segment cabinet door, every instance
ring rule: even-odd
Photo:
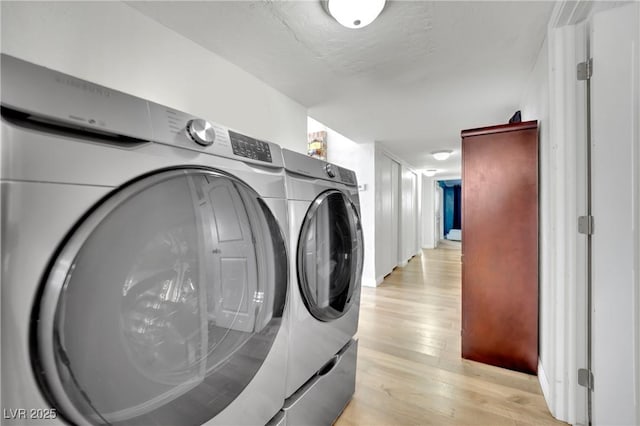
[[[469,359],[535,374],[537,369],[538,349],[538,161],[537,122],[524,123],[462,132],[463,174],[463,210],[462,325],[462,357]]]

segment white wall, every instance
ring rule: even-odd
[[[121,2],[8,2],[2,1],[1,42],[2,52],[118,90],[133,94],[211,120],[253,136],[269,140],[293,150],[303,152],[306,148],[306,109],[300,105],[236,66],[161,25]]]
[[[523,93],[520,106],[523,121],[538,120],[539,124],[539,168],[540,172],[539,185],[539,287],[540,306],[539,315],[539,356],[540,360],[539,373],[539,378],[543,392],[551,410],[554,415],[550,385],[561,379],[556,377],[555,356],[553,352],[555,347],[555,335],[554,328],[555,320],[554,299],[557,295],[557,285],[554,274],[556,253],[555,236],[557,231],[555,220],[556,198],[555,183],[556,167],[555,152],[558,146],[552,146],[549,133],[549,111],[548,46],[546,38]]]
[[[373,143],[358,144],[329,128],[323,124],[309,117],[307,122],[308,132],[327,131],[327,161],[355,171],[358,179],[358,183],[363,189],[359,193],[362,225],[365,249],[362,281],[362,285],[375,287],[376,283],[375,274],[375,180],[374,161],[375,149]]]

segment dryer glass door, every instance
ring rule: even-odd
[[[202,424],[224,409],[250,382],[268,355],[280,327],[286,295],[287,263],[284,240],[276,220],[259,196],[242,182],[219,173],[201,170],[173,170],[142,179],[117,191],[94,210],[69,238],[52,267],[43,289],[38,320],[38,357],[34,362],[42,367],[42,382],[56,407],[71,423],[118,424]]]
[[[348,311],[352,303],[354,293],[359,286],[362,272],[363,254],[362,228],[356,207],[343,192],[335,190],[331,190],[323,193],[313,202],[306,215],[299,238],[297,258],[299,284],[305,305],[311,314],[319,320],[328,321],[341,317]]]

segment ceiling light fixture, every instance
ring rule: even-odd
[[[365,27],[375,20],[384,8],[386,0],[328,0],[326,5],[330,14],[342,25],[348,28],[356,29]]]
[[[441,150],[439,151],[435,151],[431,153],[434,158],[439,161],[443,161],[449,158],[453,151],[449,150]]]
[[[426,171],[425,169],[423,173],[428,177],[431,177],[435,175],[438,171],[439,170],[433,169],[427,169]]]

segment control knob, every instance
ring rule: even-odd
[[[331,164],[326,164],[325,169],[325,171],[329,177],[334,178],[336,175],[335,167]]]
[[[204,146],[208,146],[214,143],[215,137],[215,130],[211,124],[205,120],[201,119],[192,119],[187,123],[186,128],[188,134],[192,140],[200,145]]]

